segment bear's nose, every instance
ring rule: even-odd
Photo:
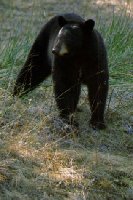
[[[53,48],[52,51],[53,54],[57,55],[57,53],[56,49]]]

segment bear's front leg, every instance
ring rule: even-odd
[[[91,118],[90,123],[93,128],[100,129],[104,129],[106,128],[104,120],[104,113],[106,105],[106,101],[108,90],[108,78],[103,78],[105,77],[101,78],[103,79],[97,78],[96,79],[91,81],[92,82],[88,84],[88,91],[91,113]]]
[[[54,80],[54,86],[55,98],[57,105],[58,108],[60,113],[60,117],[64,119],[64,120],[70,124],[76,125],[72,118],[68,117],[70,116],[70,114],[74,113],[77,107],[78,102],[80,93],[80,84],[76,83],[69,83],[67,79],[66,81],[64,80],[63,80],[58,79]]]

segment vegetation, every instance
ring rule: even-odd
[[[111,13],[108,7],[104,11],[102,6],[97,7],[87,1],[79,1],[71,0],[67,4],[65,0],[58,1],[54,0],[50,1],[42,0],[35,1],[31,0],[29,1],[23,0],[17,1],[0,0],[1,8],[0,16],[1,28],[1,36],[0,40],[1,44],[0,75],[0,174],[0,199],[5,200],[23,199],[26,200],[32,199],[59,200],[79,200],[99,199],[114,200],[133,200],[133,162],[132,158],[133,150],[133,71],[133,45],[132,16],[128,15],[126,10],[118,10],[113,9]],[[72,7],[73,11],[79,13],[87,18],[94,16],[97,28],[104,36],[108,52],[110,73],[110,87],[107,105],[106,120],[108,127],[105,131],[100,131],[92,130],[88,125],[90,112],[85,87],[83,87],[79,107],[83,110],[75,115],[80,124],[79,131],[65,124],[58,118],[58,112],[55,105],[52,89],[52,83],[51,79],[46,80],[37,89],[20,99],[12,97],[12,90],[14,82],[18,72],[24,63],[30,48],[38,32],[41,28],[43,23],[47,21],[50,17],[60,12],[71,12]]]

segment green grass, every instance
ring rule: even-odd
[[[2,1],[2,5],[0,21],[2,25],[1,32],[1,39],[0,78],[0,177],[0,199],[5,200],[23,199],[26,200],[33,199],[67,200],[82,199],[131,200],[133,195],[133,162],[132,158],[133,148],[133,133],[131,128],[133,125],[133,104],[132,100],[133,94],[133,73],[132,69],[133,63],[133,44],[132,17],[127,16],[125,12],[115,13],[108,16],[108,12],[101,15],[97,14],[95,18],[97,28],[102,34],[105,40],[108,52],[110,75],[110,87],[106,113],[106,121],[108,128],[104,131],[94,131],[88,125],[90,112],[86,95],[86,88],[82,88],[82,95],[79,105],[83,111],[75,116],[79,122],[80,126],[78,131],[69,126],[62,124],[58,117],[58,112],[55,105],[51,81],[44,82],[42,85],[22,99],[12,98],[12,90],[15,79],[19,70],[25,62],[27,55],[34,40],[43,23],[60,10],[59,8],[70,11],[71,7],[67,2],[65,5],[63,0],[59,2],[52,1],[47,3],[42,1],[14,1],[10,2],[6,0]],[[80,8],[80,13],[87,17],[89,8],[89,14],[91,17],[91,4],[80,3],[80,7],[75,8],[76,11]],[[76,5],[76,1],[72,0],[70,5]],[[103,19],[106,15],[107,20]],[[45,17],[43,14],[45,9]],[[37,20],[34,16],[38,16]]]
[[[119,84],[123,82],[125,85],[126,81],[128,83],[133,83],[133,72],[132,74],[133,59],[132,55],[133,49],[133,34],[132,27],[131,22],[132,24],[132,18],[130,17],[125,16],[125,13],[121,12],[123,13],[119,16],[113,15],[111,21],[106,25],[104,22],[99,28],[102,33],[106,41],[108,51],[109,59],[109,66],[111,78],[111,84]]]

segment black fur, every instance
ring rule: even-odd
[[[92,126],[101,129],[105,128],[104,117],[104,112],[106,104],[106,99],[108,91],[108,77],[109,79],[108,68],[106,49],[103,40],[99,32],[94,29],[95,22],[91,19],[86,21],[79,16],[74,14],[63,14],[63,15],[52,18],[43,28],[40,33],[37,37],[32,47],[27,60],[25,64],[21,70],[16,81],[14,89],[14,95],[21,95],[33,89],[47,77],[52,73],[53,75],[55,98],[60,112],[60,116],[68,120],[69,115],[75,112],[78,102],[80,94],[81,84],[86,84],[88,88],[88,96],[90,104],[91,112],[91,118],[90,122]],[[68,51],[66,54],[60,55],[60,51],[62,44],[66,44]]]

